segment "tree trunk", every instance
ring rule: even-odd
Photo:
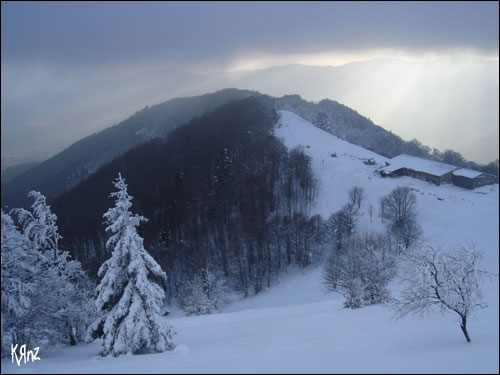
[[[467,342],[471,342],[471,340],[466,327],[467,319],[465,316],[462,316],[461,323],[461,328],[467,341]]]
[[[67,327],[69,336],[70,345],[76,345],[76,340],[73,334],[73,332],[71,324],[68,322],[66,322]]]
[[[267,249],[267,265],[268,271],[267,280],[267,284],[268,288],[270,287],[271,271],[271,250],[269,246],[269,244],[268,242],[266,247]]]

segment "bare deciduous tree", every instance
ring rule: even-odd
[[[408,187],[397,187],[383,199],[384,210],[383,211],[383,218],[386,219],[396,226],[401,226],[407,219],[416,215],[416,200],[415,196]]]
[[[364,197],[364,190],[363,188],[359,186],[354,186],[349,192],[349,198],[352,205],[357,206],[358,210],[360,208]]]
[[[486,307],[481,300],[480,282],[485,273],[477,269],[477,264],[482,254],[472,245],[464,246],[453,252],[445,252],[435,249],[427,244],[421,244],[405,255],[403,278],[405,286],[399,299],[395,299],[393,306],[398,317],[426,312],[435,306],[439,307],[443,313],[449,311],[456,313],[460,320],[460,327],[467,341],[471,341],[467,328],[468,319],[476,307]]]
[[[420,237],[421,229],[416,218],[416,197],[409,187],[398,187],[381,199],[381,205],[382,219],[388,220],[387,225],[392,232],[397,237],[399,244],[407,250],[413,242]]]
[[[335,247],[338,251],[342,248],[344,240],[355,233],[355,228],[357,224],[359,216],[359,211],[356,206],[349,202],[338,211],[334,213],[332,213],[327,221],[326,225],[328,229],[330,238],[333,243],[335,243]]]

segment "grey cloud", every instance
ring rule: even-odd
[[[198,59],[219,60],[247,50],[262,50],[274,53],[310,53],[328,50],[341,50],[375,48],[431,49],[465,47],[488,51],[498,51],[498,2],[295,2],[229,3],[225,2],[177,3],[148,2],[132,3],[21,3],[2,3],[2,61],[32,59],[64,64],[104,63],[111,61],[134,61],[158,59],[189,60]]]

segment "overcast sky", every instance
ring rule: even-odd
[[[142,107],[177,96],[199,94],[229,85],[253,86],[239,76],[233,81],[235,72],[296,63],[311,65],[340,65],[356,61],[366,61],[379,58],[399,59],[413,64],[412,73],[400,72],[409,83],[405,86],[420,102],[425,97],[418,80],[437,79],[452,68],[454,78],[467,75],[468,88],[471,84],[476,97],[498,99],[499,2],[358,2],[286,2],[232,3],[226,2],[138,3],[124,2],[96,3],[1,2],[1,104],[2,166],[6,160],[36,159],[50,156],[82,137],[118,122]],[[417,137],[436,147],[447,148],[453,140],[443,137],[457,116],[439,116],[439,123],[424,129],[402,123],[402,102],[392,110],[378,111],[366,103],[373,103],[373,91],[390,92],[399,82],[370,80],[370,92],[356,83],[356,92],[322,91],[332,99],[342,101],[383,126],[407,138]],[[489,100],[472,105],[468,111],[476,111],[481,123],[477,129],[485,143],[458,144],[456,149],[474,160],[485,162],[498,157],[498,101]],[[276,94],[297,93],[308,99],[316,99],[313,88],[322,82],[310,82],[288,87],[280,82],[271,87],[266,79],[259,91]],[[473,127],[474,115],[455,104],[469,119],[463,126]],[[457,88],[448,82],[442,95],[456,95]],[[408,114],[414,117],[423,111],[411,104]],[[392,68],[390,64],[378,69],[377,75]],[[425,68],[434,63],[427,75]]]

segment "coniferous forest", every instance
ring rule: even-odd
[[[73,250],[73,255],[93,276],[109,254],[105,248],[106,237],[101,216],[110,205],[111,183],[119,172],[128,182],[134,210],[150,220],[139,229],[148,250],[168,274],[167,294],[169,298],[178,296],[181,285],[202,270],[209,268],[219,277],[224,278],[234,289],[253,294],[265,287],[291,264],[308,265],[318,256],[321,245],[321,220],[317,217],[309,217],[309,210],[317,190],[317,183],[312,174],[309,158],[299,149],[289,150],[271,133],[278,116],[270,99],[263,97],[253,97],[222,106],[211,114],[200,117],[173,131],[165,140],[155,139],[136,148],[101,169],[74,189],[68,191],[54,202],[53,209],[62,220],[59,224],[63,245]]]

